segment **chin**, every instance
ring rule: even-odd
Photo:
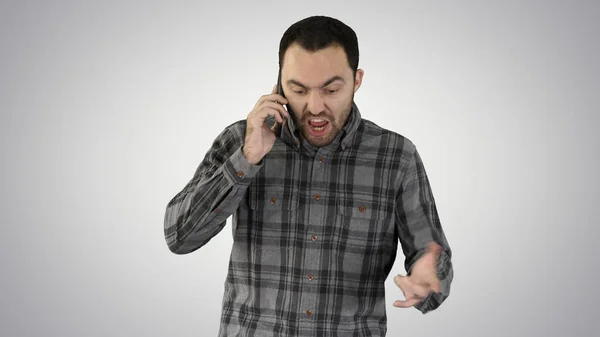
[[[329,134],[324,137],[315,138],[308,135],[307,134],[308,132],[303,130],[303,135],[307,142],[313,146],[318,147],[323,147],[328,145],[331,144],[334,139],[336,135],[337,134]]]
[[[307,139],[307,142],[313,146],[318,147],[323,147],[328,145],[333,141],[328,139],[322,140],[324,139],[316,140],[312,139]]]

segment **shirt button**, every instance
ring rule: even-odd
[[[313,240],[311,241],[316,241],[317,239],[317,235],[312,235],[311,239]]]
[[[312,314],[312,311],[309,309],[306,310],[306,314],[309,318]]]
[[[244,172],[242,171],[238,171],[237,173],[238,177],[243,177],[244,176]]]
[[[314,276],[312,274],[308,274],[307,277],[308,280],[311,281],[313,280]]]
[[[321,197],[320,194],[316,194],[315,197],[315,198],[317,201],[320,200]]]
[[[365,213],[366,211],[366,207],[364,206],[360,206],[359,210],[361,213]]]
[[[274,197],[270,199],[270,203],[273,204],[277,203],[276,202],[276,197],[275,199]]]

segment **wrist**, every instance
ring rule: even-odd
[[[254,165],[256,165],[260,163],[262,159],[263,158],[256,158],[250,154],[247,153],[245,148],[246,147],[242,146],[242,153],[249,164]]]

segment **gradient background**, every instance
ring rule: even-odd
[[[169,252],[162,233],[165,205],[187,183],[217,134],[228,124],[246,117],[260,96],[268,93],[276,82],[278,43],[288,25],[312,14],[336,16],[356,30],[365,77],[355,99],[364,117],[408,137],[417,145],[430,178],[442,223],[454,254],[455,277],[450,298],[437,310],[424,316],[418,310],[393,308],[393,300],[403,298],[390,276],[387,281],[388,336],[593,336],[599,315],[598,274],[599,163],[600,29],[599,1],[403,1],[378,3],[362,1],[242,2],[82,2],[2,1],[0,8],[0,148],[2,160],[0,182],[2,227],[0,336],[216,336],[232,237],[230,224],[204,248],[182,257]],[[405,273],[401,252],[391,275]]]

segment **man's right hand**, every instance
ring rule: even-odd
[[[248,115],[245,141],[243,148],[243,153],[250,164],[257,164],[272,148],[276,139],[275,130],[278,124],[284,122],[284,118],[289,118],[289,114],[282,105],[288,103],[286,99],[277,93],[277,85],[275,85],[271,94],[261,96],[254,108]],[[268,116],[275,116],[276,122],[271,129],[265,122]]]

